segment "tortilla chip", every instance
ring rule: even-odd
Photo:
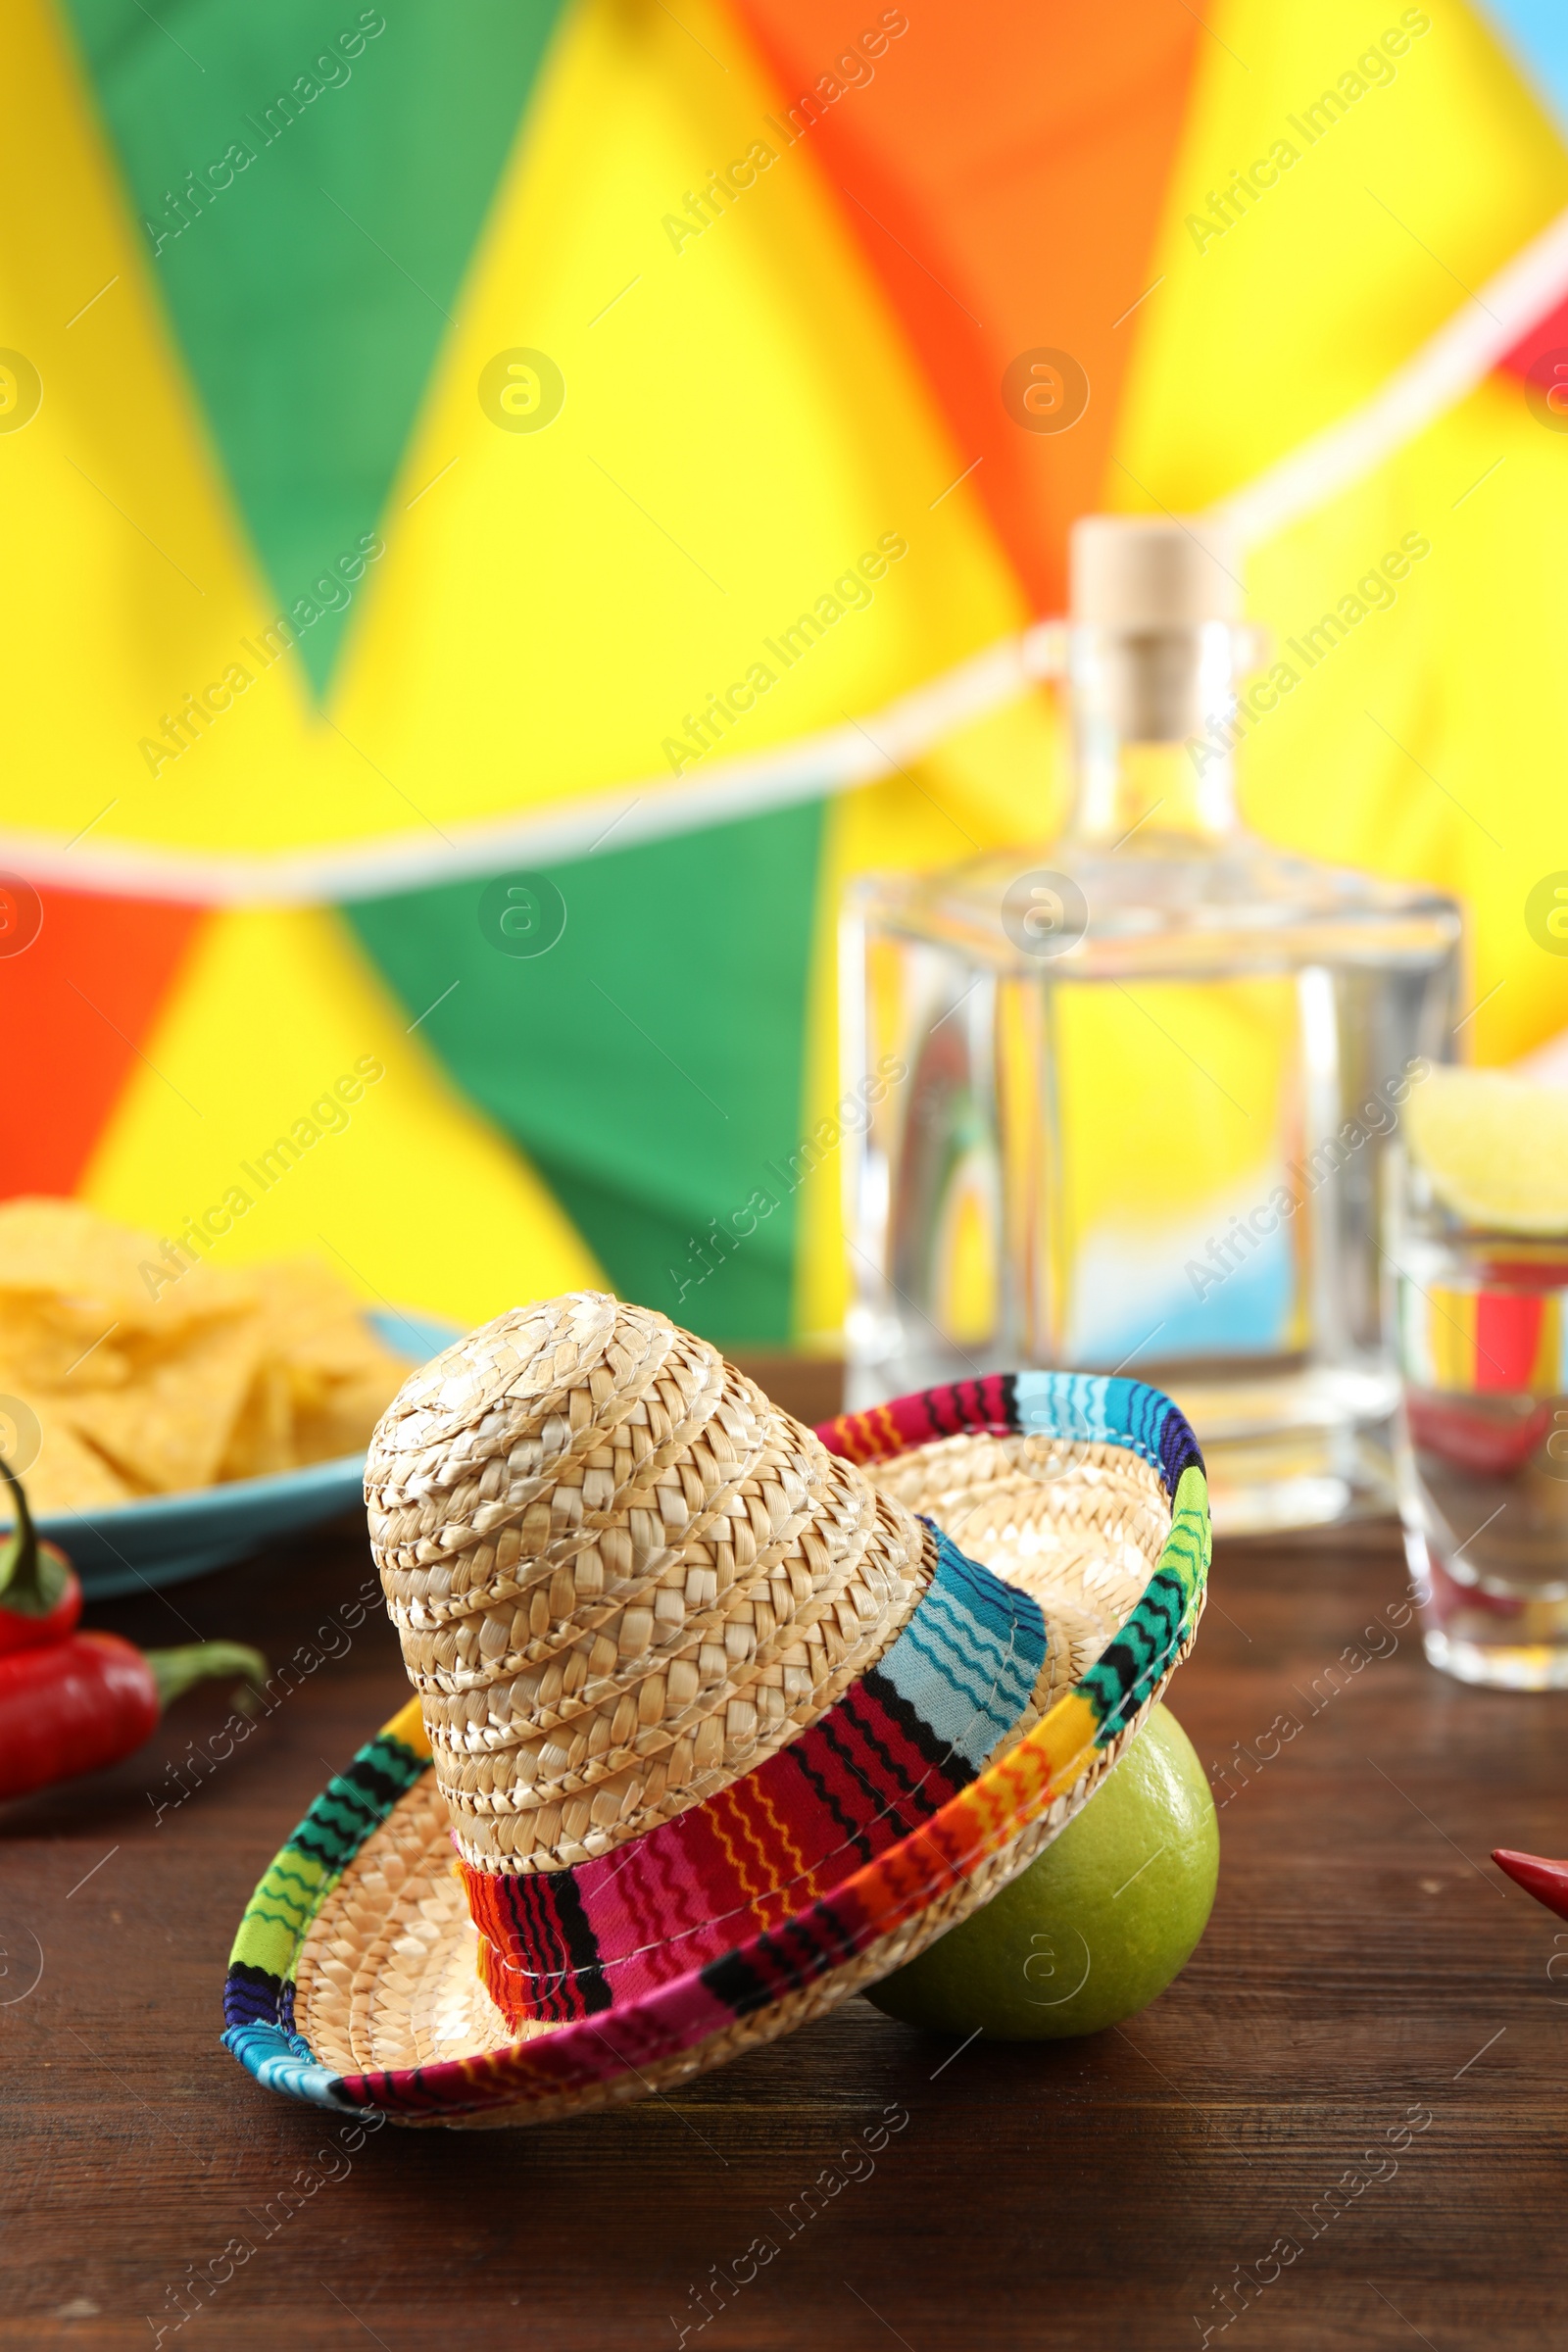
[[[302,1258],[235,1272],[114,1223],[78,1200],[25,1199],[0,1204],[0,1396],[22,1398],[52,1431],[52,1456],[26,1473],[29,1487],[74,1508],[101,1507],[145,1494],[181,1492],[225,1480],[265,1475],[360,1450],[411,1367],[368,1326],[362,1303],[340,1275],[318,1260]]]
[[[31,1308],[63,1333],[80,1333],[75,1352],[107,1329],[172,1337],[192,1325],[254,1303],[256,1287],[248,1275],[211,1266],[191,1248],[164,1248],[154,1236],[113,1223],[81,1201],[28,1197],[0,1204],[0,1325]]]
[[[229,1444],[231,1432],[257,1369],[263,1342],[256,1318],[248,1316],[226,1320],[195,1332],[182,1348],[146,1368],[139,1379],[120,1389],[62,1396],[61,1410],[78,1434],[99,1449],[120,1472],[159,1492],[177,1492],[213,1484]]]
[[[82,1386],[111,1387],[122,1385],[131,1372],[125,1345],[125,1334],[110,1323],[94,1333],[79,1322],[56,1314],[53,1301],[30,1296],[0,1293],[0,1379],[14,1388],[54,1388],[71,1378],[78,1378]]]
[[[376,1422],[412,1369],[408,1359],[387,1348],[368,1325],[361,1301],[336,1273],[319,1262],[305,1257],[256,1269],[270,1346],[288,1380],[294,1412],[294,1458],[300,1464],[332,1458],[364,1448]]]
[[[20,1198],[0,1205],[0,1291],[78,1300],[85,1313],[100,1312],[110,1318],[135,1292],[141,1258],[155,1244],[100,1217],[84,1203],[66,1200]]]
[[[252,1478],[288,1470],[296,1465],[293,1399],[287,1372],[279,1362],[270,1357],[259,1363],[237,1417],[217,1475],[220,1481]]]
[[[28,1504],[36,1517],[91,1512],[134,1500],[136,1490],[76,1435],[66,1418],[54,1408],[53,1400],[38,1396],[29,1400],[40,1421],[42,1437],[38,1453],[24,1475]],[[0,1495],[0,1525],[10,1526],[14,1519],[7,1487]]]
[[[368,1353],[386,1353],[366,1321],[363,1302],[332,1270],[318,1260],[304,1257],[270,1263],[254,1269],[261,1311],[268,1325],[270,1342],[293,1360],[321,1362],[329,1368],[341,1358],[346,1366],[364,1360]]]
[[[303,1464],[365,1451],[377,1422],[406,1378],[409,1367],[401,1359],[395,1359],[389,1368],[370,1371],[360,1379],[337,1384],[318,1404],[297,1414],[295,1426],[296,1458]]]

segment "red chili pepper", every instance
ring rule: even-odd
[[[0,1472],[11,1489],[16,1523],[12,1534],[0,1548],[0,1654],[51,1644],[72,1633],[81,1613],[82,1588],[69,1559],[55,1545],[38,1541],[23,1487],[7,1463],[0,1459]]]
[[[74,1633],[52,1645],[0,1656],[0,1800],[20,1796],[41,1788],[115,1763],[144,1744],[170,1701],[207,1676],[239,1674],[259,1688],[266,1680],[266,1662],[255,1649],[228,1642],[209,1642],[144,1653],[115,1634]]]
[[[1492,1859],[1519,1886],[1558,1916],[1568,1918],[1568,1862],[1534,1856],[1510,1849],[1494,1849]]]

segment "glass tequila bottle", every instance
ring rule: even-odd
[[[1055,843],[988,855],[937,875],[872,876],[851,891],[842,931],[842,1019],[847,1080],[873,1107],[847,1159],[849,1396],[855,1406],[981,1370],[1049,1366],[1130,1371],[1171,1390],[1192,1417],[1209,1463],[1217,1527],[1231,1532],[1312,1525],[1393,1506],[1388,1432],[1396,1384],[1380,1320],[1379,1203],[1386,1143],[1426,1065],[1451,1056],[1461,922],[1456,904],[1437,891],[1318,863],[1254,837],[1237,818],[1232,757],[1239,678],[1257,665],[1260,634],[1239,621],[1238,561],[1204,520],[1095,516],[1074,527],[1071,618],[1055,632],[1076,790],[1068,829]]]

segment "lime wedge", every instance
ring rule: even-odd
[[[1541,1083],[1498,1070],[1438,1066],[1412,1091],[1405,1108],[1406,1133],[1412,1156],[1428,1176],[1440,1200],[1469,1223],[1488,1230],[1544,1235],[1568,1233],[1568,1086]]]

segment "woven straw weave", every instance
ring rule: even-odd
[[[877,1493],[705,1344],[649,1310],[581,1293],[508,1313],[438,1357],[408,1383],[375,1431],[365,1474],[372,1547],[433,1748],[435,1774],[464,1858],[484,1869],[552,1870],[600,1854],[725,1786],[814,1721],[896,1639],[932,1575],[931,1539],[900,1502]]]
[[[1127,1447],[1039,1435],[964,1435],[934,1442],[866,1467],[866,1476],[906,1509],[933,1518],[969,1556],[1032,1594],[1046,1612],[1052,1635],[1047,1703],[1079,1679],[1117,1631],[1144,1586],[1169,1527],[1169,1504],[1157,1471]]]
[[[712,1605],[687,1608],[688,1545],[753,1639],[710,1686],[707,1721],[788,1658],[814,1678],[769,1742],[763,1706],[734,1752],[754,1761],[815,1716],[897,1635],[930,1573],[911,1509],[930,1514],[971,1554],[1035,1593],[1051,1631],[1048,1667],[1013,1739],[1105,1648],[1138,1601],[1167,1535],[1171,1511],[1156,1472],[1124,1447],[1040,1437],[956,1436],[868,1467],[883,1493],[868,1506],[863,1485],[704,1347],[648,1313],[588,1297],[508,1316],[411,1382],[377,1433],[367,1475],[376,1551],[435,1748],[435,1769],[370,1837],[321,1906],[299,1956],[295,2021],[322,2063],[345,2071],[396,2069],[471,2056],[556,2028],[509,2028],[476,1975],[476,1936],[450,1862],[452,1822],[465,1851],[502,1867],[543,1867],[601,1849],[745,1770],[727,1748],[708,1783],[662,1786],[637,1753],[643,1796],[607,1835],[566,1822],[567,1788],[612,1788],[586,1779],[593,1725],[662,1675],[665,1701],[653,1735],[690,1736],[669,1720],[669,1660],[702,1652]],[[702,2043],[589,2087],[528,2100],[526,2118],[541,2121],[666,2088],[821,2014],[906,1961],[998,1891],[1073,1819],[1143,1724],[1147,1701],[1099,1748],[1081,1778],[919,1913],[843,1967]],[[662,1648],[616,1650],[602,1690],[592,1645],[633,1608],[660,1607],[648,1594],[677,1593],[686,1612]],[[765,1663],[773,1583],[809,1537],[823,1566],[786,1623],[796,1650]],[[547,1714],[568,1764],[491,1793],[523,1798],[513,1810],[482,1804],[475,1770],[540,1748]],[[503,1837],[529,1817],[535,1835],[557,1817],[556,1845],[506,1846]],[[508,2108],[448,2119],[478,2130],[519,2120]],[[845,1627],[839,1602],[847,1591],[866,1595]],[[624,1526],[630,1557],[605,1538]],[[1164,1671],[1191,1647],[1190,1628]]]
[[[511,2029],[490,2000],[476,1973],[476,1939],[460,1886],[451,1873],[448,1815],[430,1776],[366,1842],[352,1871],[329,1892],[301,1952],[295,2011],[298,2030],[323,2064],[345,2071],[395,2069],[463,2058],[559,2029],[542,2025]],[[483,2129],[581,2112],[666,2089],[819,2016],[909,1959],[998,1892],[1074,1819],[1144,1722],[1146,1706],[1096,1756],[1084,1776],[960,1884],[941,1890],[927,1908],[840,1970],[727,2029],[697,2048],[644,2063],[598,2086],[529,2100],[524,2119],[513,2108],[445,2119],[466,2129]],[[1190,1638],[1169,1663],[1176,1665],[1191,1646]]]

